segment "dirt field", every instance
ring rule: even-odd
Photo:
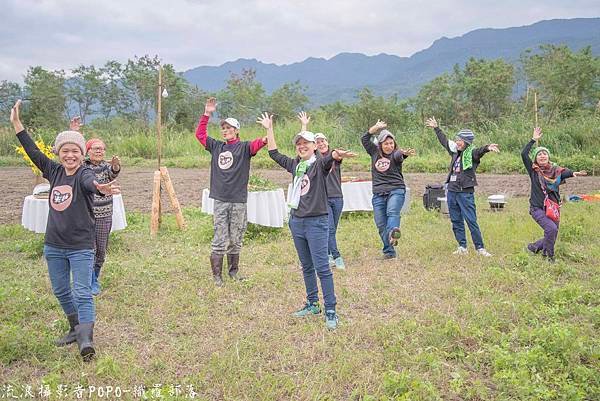
[[[5,188],[5,199],[0,205],[0,224],[11,223],[18,223],[21,218],[21,213],[24,197],[30,194],[33,188],[34,178],[29,168],[23,167],[0,168],[0,187]],[[153,172],[152,168],[125,168],[123,173],[119,178],[126,210],[149,212],[151,205]],[[201,191],[208,186],[209,178],[209,169],[186,169],[172,168],[169,172],[182,207],[191,206],[201,206]],[[482,174],[478,176],[479,185],[477,193],[488,195],[496,193],[504,193],[510,196],[527,196],[529,192],[529,179],[524,175],[492,175]],[[405,174],[406,183],[413,191],[413,201],[421,196],[426,184],[433,183],[440,183],[445,179],[445,174],[434,174],[417,173],[413,174]],[[600,189],[600,177],[587,177],[569,180],[561,188],[562,195],[576,193],[589,193]],[[282,170],[254,170],[253,173],[269,179],[286,189],[291,179],[290,175]],[[366,172],[362,173],[352,172],[351,176],[366,179],[370,178],[370,173]],[[163,200],[163,205],[168,205],[168,201],[165,196]],[[169,206],[165,209],[169,212]]]

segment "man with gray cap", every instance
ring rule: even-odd
[[[477,184],[476,177],[476,170],[483,155],[490,151],[499,152],[498,144],[491,144],[476,148],[472,145],[475,138],[473,131],[464,128],[458,132],[454,141],[448,139],[439,127],[437,121],[433,117],[426,120],[426,126],[434,129],[440,143],[452,157],[446,182],[447,192],[447,202],[454,235],[458,243],[458,248],[452,254],[461,255],[468,253],[464,223],[466,219],[476,251],[479,255],[487,257],[493,256],[485,249],[481,232],[477,220],[474,193],[474,188]]]

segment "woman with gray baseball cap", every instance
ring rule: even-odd
[[[385,129],[388,125],[383,121],[380,120],[361,136],[362,145],[371,157],[371,164],[373,196],[372,201],[375,221],[383,246],[383,260],[396,258],[396,247],[400,236],[400,212],[404,203],[406,189],[402,172],[402,165],[405,158],[416,153],[413,149],[403,150],[398,147],[393,134]],[[373,135],[377,135],[377,144],[373,143],[371,139]]]
[[[341,167],[342,161],[334,160],[326,180],[326,184],[328,208],[328,212],[329,232],[328,243],[329,265],[339,270],[345,270],[345,264],[338,248],[336,234],[343,207],[343,194],[341,186]],[[322,156],[326,156],[332,153],[326,136],[322,133],[316,133],[315,137],[318,153]],[[301,123],[301,131],[306,131],[311,118],[304,112],[299,112],[298,117]]]
[[[334,161],[355,156],[351,151],[335,150],[323,157],[317,157],[315,135],[308,131],[300,131],[292,140],[298,155],[293,159],[278,152],[274,136],[272,115],[265,113],[256,121],[266,128],[269,154],[271,158],[293,176],[293,184],[290,196],[290,209],[289,226],[302,267],[307,299],[305,305],[292,315],[299,318],[321,314],[321,309],[319,303],[317,275],[321,284],[324,302],[326,327],[331,330],[337,329],[338,317],[336,311],[336,300],[333,277],[328,261],[328,235],[329,231],[327,202],[326,179]]]

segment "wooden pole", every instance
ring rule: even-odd
[[[154,238],[158,231],[160,220],[160,210],[161,196],[160,192],[161,182],[161,174],[159,170],[154,171],[153,188],[152,208],[151,213],[151,234]]]
[[[535,127],[538,127],[538,112],[537,95],[537,91],[534,91],[534,100],[535,118]]]
[[[161,119],[162,121],[161,114],[161,109],[162,87],[162,66],[159,66],[158,73],[158,79],[157,102],[157,115],[156,119],[157,135],[157,152],[158,166],[158,170],[160,170],[161,164]]]
[[[162,180],[170,200],[171,205],[175,213],[176,217],[177,224],[180,229],[185,229],[185,223],[184,218],[182,214],[180,205],[175,192],[170,176],[166,167],[160,167],[161,176]]]

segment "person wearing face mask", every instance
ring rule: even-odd
[[[109,194],[118,188],[110,183],[99,184],[92,170],[82,165],[85,151],[85,141],[81,133],[74,131],[64,131],[58,134],[54,143],[54,151],[58,155],[59,163],[52,160],[40,151],[21,123],[19,113],[21,101],[19,99],[11,110],[10,120],[14,128],[19,141],[32,161],[50,183],[49,210],[45,234],[44,251],[53,292],[67,317],[71,329],[66,335],[54,342],[58,347],[77,342],[80,354],[86,362],[94,356],[93,332],[96,314],[91,288],[92,265],[94,260],[94,216],[93,209],[94,195]]]
[[[105,260],[109,236],[112,226],[113,203],[112,194],[107,195],[94,195],[94,202],[95,230],[95,257],[92,278],[92,295],[99,295],[101,288],[99,281],[100,272]],[[116,156],[112,156],[110,163],[104,160],[106,146],[100,138],[94,138],[86,141],[86,155],[88,156],[84,162],[84,166],[91,168],[96,176],[96,181],[102,184],[110,182],[115,180],[121,171],[120,159]],[[79,131],[80,126],[79,119],[76,118],[71,121],[71,130],[75,131]]]
[[[329,226],[328,249],[328,255],[329,265],[339,270],[345,270],[345,263],[338,249],[336,235],[338,225],[343,208],[343,195],[341,185],[341,161],[334,160],[326,180],[326,184],[328,204],[328,218]],[[327,137],[322,133],[315,133],[315,137],[318,153],[322,156],[329,155],[332,151],[329,146]],[[301,131],[306,131],[311,118],[304,112],[299,112],[298,117],[301,123]]]
[[[329,231],[326,180],[335,159],[340,162],[343,158],[356,156],[351,152],[337,149],[322,157],[316,155],[317,148],[315,136],[311,131],[300,131],[292,140],[298,155],[293,159],[278,152],[273,130],[273,116],[265,113],[256,121],[266,128],[269,154],[272,159],[292,175],[293,181],[290,199],[290,211],[289,226],[302,267],[307,299],[305,305],[292,316],[303,317],[321,314],[321,308],[319,303],[317,275],[321,284],[324,302],[326,327],[331,330],[336,330],[338,323],[338,316],[336,312],[336,300],[333,277],[328,261],[328,239]]]
[[[536,126],[531,140],[526,144],[521,153],[523,162],[531,181],[530,204],[530,214],[536,223],[543,229],[544,237],[536,242],[527,245],[527,250],[533,254],[541,253],[547,260],[554,263],[554,249],[559,227],[560,214],[559,210],[560,199],[559,186],[564,183],[567,178],[574,177],[587,176],[587,171],[574,172],[550,162],[550,153],[547,148],[539,146],[532,151],[533,146],[542,138],[542,129]]]
[[[455,238],[458,243],[458,249],[452,253],[459,256],[468,253],[464,221],[467,222],[475,248],[478,254],[485,257],[493,256],[485,248],[481,232],[477,220],[474,192],[476,184],[476,170],[483,156],[490,151],[498,153],[499,149],[497,144],[491,144],[476,148],[472,145],[476,135],[471,130],[465,129],[460,130],[453,141],[448,139],[438,125],[437,120],[433,117],[426,120],[426,126],[433,128],[440,143],[451,156],[451,161],[448,175],[446,180],[447,190],[447,201],[449,213]]]
[[[406,188],[402,171],[402,165],[405,158],[416,153],[413,149],[402,150],[398,148],[394,135],[386,129],[387,125],[384,121],[379,120],[362,135],[361,140],[363,146],[371,158],[372,188],[373,194],[372,201],[375,221],[383,246],[383,260],[392,259],[397,257],[395,248],[400,237],[400,212],[404,203]],[[370,139],[377,134],[377,145]]]
[[[214,200],[214,233],[210,258],[211,268],[215,285],[219,287],[223,285],[222,275],[223,259],[227,255],[228,271],[231,280],[240,280],[244,279],[239,274],[239,261],[243,238],[247,225],[247,204],[250,161],[266,143],[266,138],[258,138],[252,141],[240,141],[239,135],[240,123],[234,118],[227,118],[221,121],[221,132],[223,140],[217,140],[207,136],[207,125],[212,113],[216,111],[217,103],[216,98],[210,98],[206,101],[204,113],[200,119],[196,132],[196,137],[205,149],[211,153],[210,190],[209,197]]]

